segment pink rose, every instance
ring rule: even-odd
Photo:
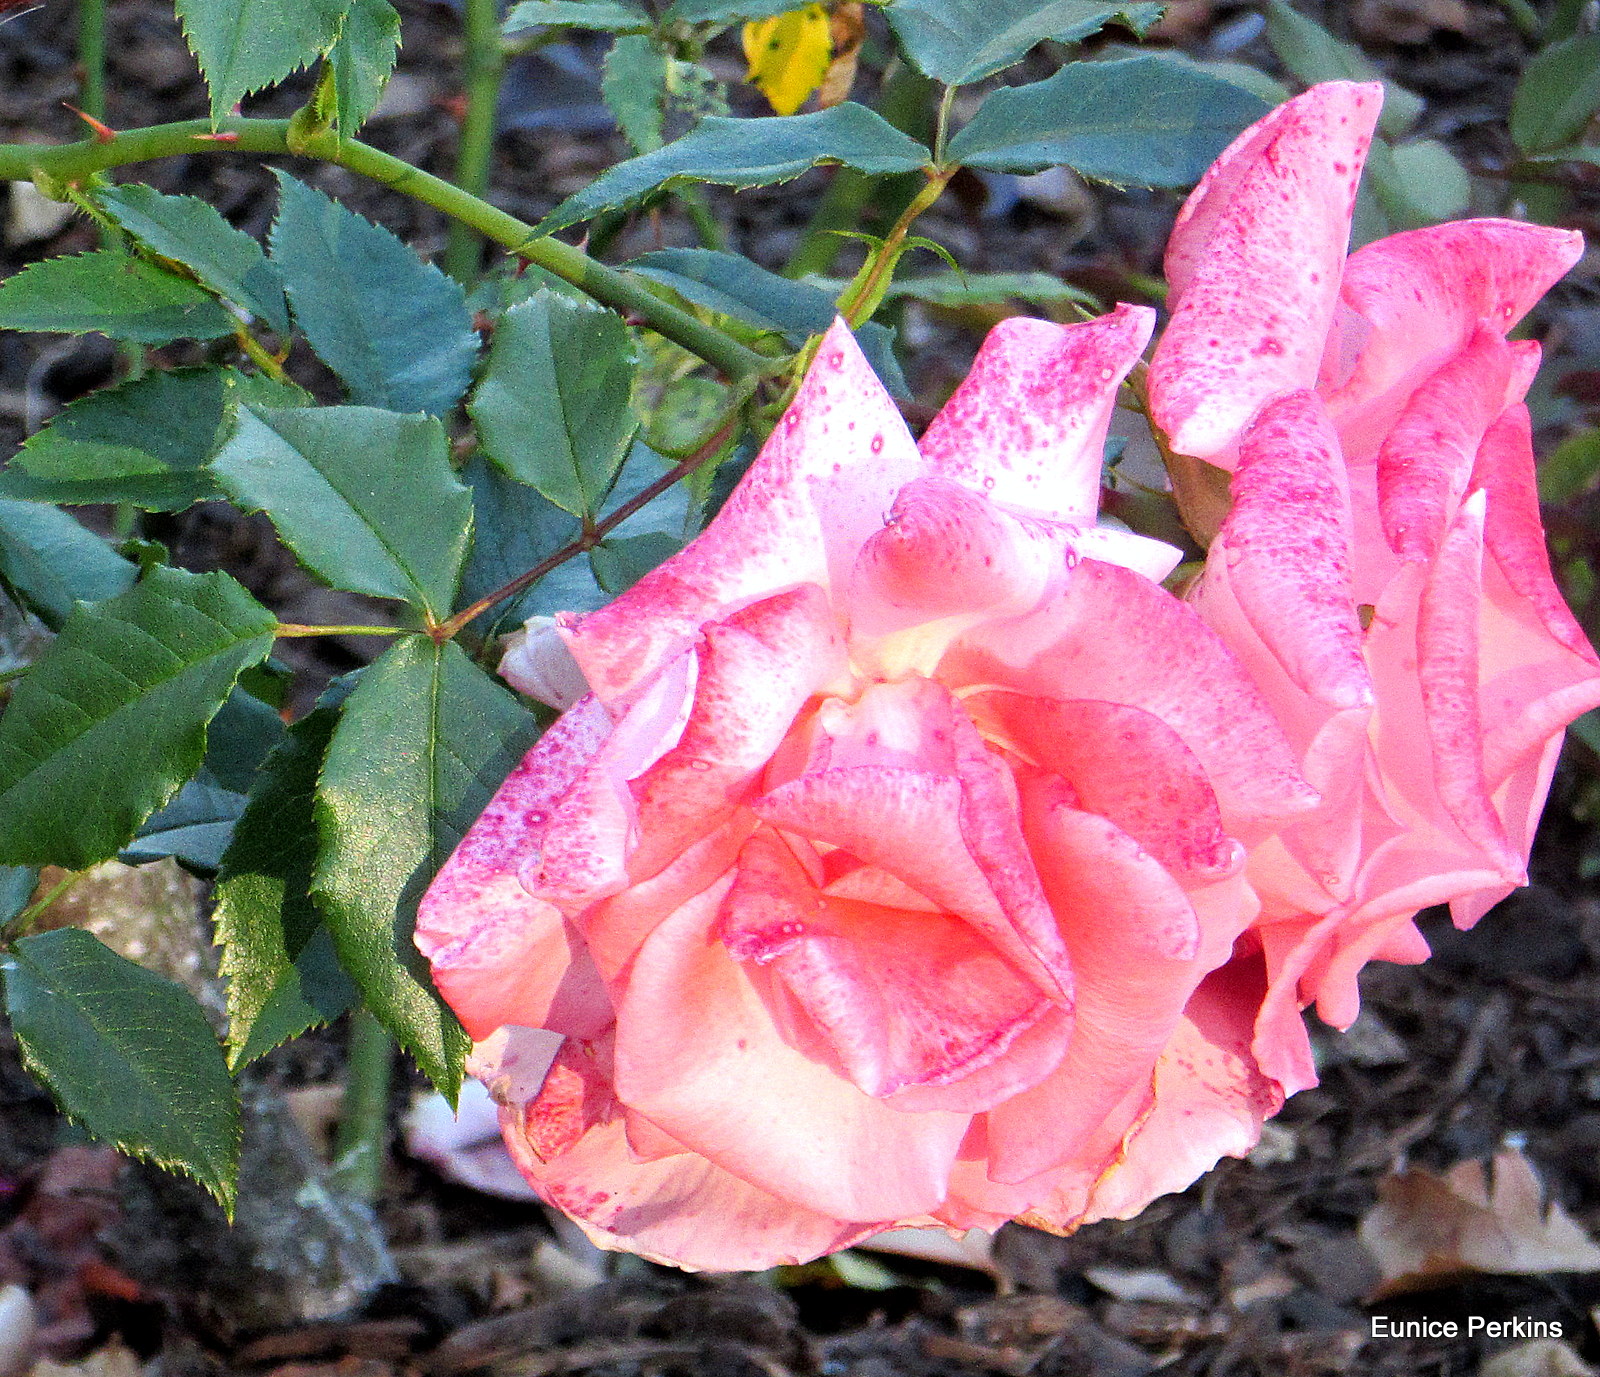
[[[1357,1014],[1356,976],[1365,960],[1419,961],[1428,951],[1412,920],[1421,907],[1447,902],[1464,928],[1519,884],[1567,722],[1600,702],[1600,663],[1562,601],[1545,556],[1524,395],[1539,363],[1540,347],[1505,335],[1582,252],[1578,233],[1501,220],[1470,221],[1394,235],[1344,258],[1355,188],[1381,100],[1381,87],[1329,82],[1283,105],[1242,135],[1220,158],[1185,205],[1167,253],[1174,316],[1150,367],[1151,416],[1174,449],[1232,470],[1233,507],[1214,543],[1191,601],[1249,669],[1286,731],[1323,804],[1253,851],[1247,871],[1264,907],[1257,927],[1273,982],[1255,1043],[1263,1068],[1289,1091],[1315,1082],[1298,1009],[1314,999],[1324,1019],[1343,1027]]]
[[[1316,804],[1279,727],[1241,667],[1194,610],[1159,587],[1177,551],[1095,522],[1102,444],[1117,387],[1150,335],[1152,312],[1127,306],[1086,325],[1009,319],[992,332],[968,378],[917,446],[842,324],[829,331],[798,395],[739,488],[703,536],[608,607],[561,627],[591,689],[530,752],[442,871],[422,904],[417,941],[477,1046],[473,1067],[501,1101],[504,1135],[527,1180],[604,1244],[703,1269],[754,1268],[816,1256],[895,1224],[993,1227],[1014,1216],[1051,1228],[1136,1210],[1250,1144],[1282,1096],[1248,1050],[1267,982],[1260,950],[1234,951],[1259,909],[1244,872],[1244,853]],[[534,636],[512,657],[550,678],[549,636]]]

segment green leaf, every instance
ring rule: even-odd
[[[231,1216],[236,1190],[240,1132],[239,1102],[220,1048],[197,1002],[180,986],[121,957],[84,930],[65,928],[18,940],[0,960],[8,1015],[27,1066],[51,1091],[64,1111],[97,1137],[134,1156],[188,1174],[209,1191]]]
[[[1360,82],[1383,81],[1385,93],[1379,128],[1383,133],[1392,137],[1402,134],[1414,124],[1423,111],[1424,101],[1412,92],[1384,79],[1381,72],[1356,46],[1340,41],[1315,21],[1297,11],[1285,0],[1266,0],[1267,38],[1276,55],[1295,77],[1308,84],[1332,80],[1344,80]]]
[[[772,17],[802,7],[803,0],[675,0],[666,10],[662,18],[667,22],[730,24],[736,22],[757,20]]]
[[[622,35],[617,38],[606,56],[601,84],[602,96],[635,153],[646,153],[663,146],[664,100],[667,88],[668,56],[651,38],[643,35]]]
[[[215,922],[227,992],[229,1058],[235,1070],[308,1029],[338,1017],[354,1001],[355,989],[333,958],[331,940],[309,892],[319,844],[313,809],[318,776],[340,714],[336,704],[323,704],[300,720],[263,766],[222,863],[216,889]]]
[[[338,109],[338,127],[343,134],[353,137],[378,104],[396,63],[401,37],[400,18],[389,0],[351,0],[345,13],[338,38],[329,55]]]
[[[913,395],[895,351],[896,329],[880,321],[868,321],[854,330],[855,337],[865,357],[891,396],[900,401],[910,401]]]
[[[824,111],[798,116],[739,119],[709,116],[685,136],[661,148],[612,167],[587,188],[563,201],[539,227],[547,234],[623,204],[656,189],[682,181],[698,181],[738,187],[760,186],[789,180],[820,163],[840,163],[874,175],[916,171],[931,162],[931,151],[865,107],[848,101]]]
[[[1510,132],[1518,147],[1529,154],[1547,153],[1579,137],[1600,106],[1600,33],[1579,33],[1545,48],[1528,62],[1514,95],[1510,115]]]
[[[289,321],[281,276],[254,238],[232,226],[214,207],[194,196],[166,195],[143,183],[107,187],[95,196],[102,208],[150,251],[188,266],[204,284],[267,322],[279,335],[288,333]]]
[[[270,235],[273,257],[284,276],[297,324],[314,350],[346,382],[353,402],[400,411],[450,412],[467,388],[478,345],[461,286],[430,264],[424,263],[394,235],[280,171],[281,205]]]
[[[172,511],[221,496],[205,465],[216,449],[229,393],[226,372],[212,368],[151,372],[138,379],[98,391],[70,404],[23,445],[13,464],[46,486],[40,492],[64,503],[123,502],[149,510]]]
[[[0,727],[0,864],[50,863],[77,871],[117,853],[202,763],[207,725],[229,695],[240,670],[263,659],[271,648],[275,619],[232,578],[222,573],[200,575],[156,567],[138,585],[103,603],[77,607],[22,680],[16,684]]]
[[[118,859],[128,864],[139,864],[171,856],[193,870],[209,873],[216,871],[246,802],[245,795],[223,788],[205,769],[183,786],[170,802],[150,816],[139,829],[132,841],[118,853]]]
[[[40,871],[37,867],[0,867],[0,928],[12,921],[27,908],[38,885]]]
[[[1569,437],[1538,465],[1538,485],[1541,502],[1557,506],[1564,505],[1592,490],[1600,481],[1600,429],[1586,429]]]
[[[540,293],[508,311],[499,324],[484,375],[468,405],[486,454],[510,476],[530,485],[561,507],[577,516],[595,513],[626,455],[638,423],[629,407],[633,373],[632,345],[625,326],[613,313],[579,304],[555,293]]]
[[[345,4],[340,0],[177,0],[176,11],[187,41],[200,66],[210,92],[210,111],[213,122],[228,113],[244,96],[279,81],[328,50],[337,38]]]
[[[1468,209],[1471,192],[1470,173],[1443,144],[1433,140],[1419,140],[1392,147],[1382,138],[1374,140],[1366,167],[1367,181],[1393,230],[1407,230],[1434,224],[1459,216]]]
[[[447,1100],[455,1101],[467,1037],[434,991],[412,939],[416,904],[429,881],[536,735],[534,719],[469,660],[453,641],[438,645],[423,637],[411,637],[393,647],[367,670],[346,705],[322,770],[315,810],[323,843],[313,884],[343,965],[360,987],[368,1007],[410,1052]]]
[[[472,548],[458,597],[458,606],[463,608],[512,581],[550,553],[570,543],[581,531],[581,522],[530,487],[509,478],[480,454],[470,461],[461,475],[473,493],[474,515]],[[590,612],[609,599],[594,580],[587,562],[576,558],[558,566],[521,595],[496,607],[474,626],[485,635],[499,634],[535,615],[548,615],[558,611]]]
[[[591,552],[590,559],[597,580],[602,588],[615,598],[682,548],[682,542],[663,532],[650,532],[641,535],[620,539],[606,539]]]
[[[892,0],[885,13],[905,54],[920,71],[950,86],[975,82],[1021,60],[1037,44],[1046,39],[1073,41],[1089,36],[1116,19],[1140,34],[1160,16],[1163,5],[1147,3],[1093,3],[1087,0],[931,0]]]
[[[1120,61],[1073,63],[1045,81],[995,91],[948,144],[949,161],[990,171],[1029,173],[1064,164],[1092,179],[1123,185],[1181,187],[1193,184],[1240,131],[1270,107],[1236,84],[1150,54]]]
[[[267,513],[284,540],[307,567],[332,586],[354,592],[405,600],[438,618],[445,616],[466,554],[471,498],[452,473],[444,428],[438,420],[361,407],[258,409],[246,407],[239,410],[236,428],[211,465],[220,487],[242,508]]]
[[[42,260],[0,282],[0,329],[69,333],[98,332],[118,340],[157,345],[185,338],[205,340],[232,334],[237,322],[230,312],[200,286],[161,267],[118,250],[110,249]]]
[[[1006,272],[965,274],[945,272],[895,280],[886,290],[883,300],[911,299],[946,308],[1002,304],[1015,300],[1041,305],[1072,303],[1099,309],[1099,303],[1094,296],[1045,272]]]
[[[642,8],[625,0],[522,0],[510,10],[504,23],[504,32],[509,35],[540,27],[578,27],[618,33],[645,33],[653,27],[651,16]]]
[[[761,268],[743,256],[704,249],[679,248],[651,252],[629,262],[627,268],[670,287],[687,301],[782,336],[796,348],[810,336],[827,330],[837,312],[833,297],[811,284],[794,281]]]
[[[74,517],[51,506],[0,498],[0,580],[23,604],[53,630],[59,630],[72,611],[75,601],[96,602],[117,596],[132,585],[136,572],[135,565],[117,555],[105,541],[82,526]]]
[[[222,787],[237,793],[247,793],[253,785],[256,774],[270,754],[284,739],[286,729],[282,718],[277,711],[242,685],[231,693],[209,726],[204,767]]]

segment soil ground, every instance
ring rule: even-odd
[[[270,1374],[274,1377],[391,1377],[451,1373],[845,1377],[1025,1377],[1333,1377],[1466,1377],[1500,1355],[1504,1374],[1581,1371],[1503,1338],[1371,1339],[1373,1317],[1559,1323],[1573,1359],[1600,1364],[1600,1272],[1445,1275],[1424,1289],[1377,1300],[1378,1268],[1356,1232],[1398,1164],[1441,1170],[1508,1149],[1526,1154],[1550,1199],[1600,1236],[1600,894],[1588,878],[1596,759],[1574,746],[1559,776],[1533,867],[1535,881],[1462,937],[1438,917],[1427,926],[1437,954],[1424,968],[1370,968],[1356,1035],[1316,1034],[1323,1084],[1292,1099],[1249,1161],[1227,1161],[1187,1193],[1159,1201],[1134,1222],[1093,1225],[1066,1239],[1011,1226],[998,1235],[989,1272],[884,1256],[851,1268],[822,1264],[761,1277],[691,1277],[622,1257],[598,1264],[533,1205],[504,1202],[446,1182],[396,1143],[373,1231],[306,1200],[304,1181],[274,1176],[299,1149],[266,1152],[244,1184],[261,1220],[319,1220],[330,1231],[306,1268],[328,1265],[332,1289],[316,1294],[279,1246],[277,1269],[249,1257],[200,1195],[81,1144],[23,1072],[0,1029],[0,1279],[27,1283],[49,1316],[48,1356],[98,1374]],[[1136,300],[1158,263],[1176,197],[970,181],[920,226],[971,270],[1040,269],[1113,299]],[[1428,101],[1422,130],[1447,141],[1478,175],[1492,209],[1511,155],[1504,117],[1526,50],[1497,3],[1393,0],[1308,6]],[[545,66],[517,70],[495,165],[494,200],[533,220],[624,152],[595,115],[589,52],[574,47],[564,76]],[[460,23],[450,5],[399,0],[407,35],[400,76],[368,138],[412,160],[446,172],[454,141]],[[49,0],[0,24],[0,139],[77,137],[70,0]],[[204,95],[167,6],[156,0],[113,0],[109,121],[118,128],[204,114]],[[151,525],[187,568],[227,568],[292,621],[353,621],[307,582],[261,524],[200,507]],[[0,455],[67,401],[109,380],[118,360],[103,340],[0,335]],[[1545,407],[1544,439],[1555,439],[1600,397],[1600,316],[1593,268],[1579,267],[1541,321],[1562,400]],[[153,164],[141,173],[164,190],[197,193],[258,235],[272,216],[271,178],[251,161],[224,156]],[[793,248],[825,173],[717,203],[734,245],[776,268]],[[340,1035],[312,1036],[270,1059],[252,1090],[259,1136],[282,1132],[281,1093],[307,1113],[340,1074]],[[924,314],[903,322],[917,417],[927,415],[965,370],[986,321]],[[1193,0],[1176,6],[1170,33],[1193,52],[1275,67],[1252,7]],[[444,242],[441,217],[340,170],[298,172],[430,253]],[[38,257],[91,247],[93,229],[75,220],[42,237],[0,244],[0,276]],[[307,692],[369,653],[355,642],[300,651]],[[668,218],[630,226],[612,255],[690,241],[688,227]],[[1562,222],[1593,231],[1595,168],[1573,169]],[[255,113],[288,113],[305,95],[295,82],[251,105]],[[327,390],[314,360],[296,355],[298,376]]]

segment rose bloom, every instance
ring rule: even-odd
[[[416,934],[440,988],[477,1042],[472,1067],[499,1099],[505,1140],[529,1183],[603,1244],[700,1269],[757,1268],[814,1257],[896,1224],[990,1229],[1015,1216],[1053,1230],[1136,1210],[1252,1144],[1283,1096],[1249,1050],[1268,979],[1259,942],[1239,943],[1260,908],[1243,870],[1247,851],[1317,805],[1287,740],[1239,663],[1193,609],[1159,586],[1178,556],[1170,547],[1095,522],[1103,442],[1117,387],[1150,336],[1153,312],[1127,307],[1074,327],[1014,318],[995,328],[966,379],[917,446],[842,323],[827,333],[789,411],[707,532],[609,606],[558,628],[590,687],[509,778],[426,894]],[[559,680],[538,635],[508,656],[507,674],[531,689]]]
[[[1422,907],[1449,902],[1457,925],[1467,927],[1526,878],[1528,852],[1568,721],[1600,702],[1600,664],[1553,583],[1542,537],[1525,394],[1540,362],[1539,344],[1505,336],[1583,251],[1578,233],[1503,220],[1475,220],[1393,235],[1345,257],[1356,184],[1382,100],[1382,86],[1328,82],[1285,104],[1245,132],[1217,161],[1182,210],[1166,256],[1174,315],[1150,366],[1152,418],[1173,449],[1232,470],[1232,506],[1190,597],[1265,693],[1323,803],[1251,853],[1247,873],[1264,906],[1257,927],[1273,985],[1254,1042],[1262,1067],[1289,1091],[1316,1082],[1298,1011],[1313,999],[1326,1020],[1343,1027],[1357,1014],[1356,976],[1366,959],[1417,962],[1429,951],[1412,920]]]

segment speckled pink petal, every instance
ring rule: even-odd
[[[1003,692],[969,697],[967,707],[981,727],[993,726],[991,738],[1015,742],[1024,756],[1067,781],[1083,810],[1101,815],[1130,836],[1166,869],[1186,882],[1209,882],[1231,873],[1243,863],[1243,849],[1223,832],[1216,796],[1198,759],[1171,728],[1143,709],[1101,701],[1044,699]]]
[[[1106,1218],[1131,1218],[1158,1196],[1185,1188],[1224,1156],[1244,1157],[1259,1139],[1262,1123],[1283,1105],[1283,1092],[1259,1070],[1251,1052],[1254,1018],[1266,990],[1260,956],[1239,958],[1208,976],[1194,994],[1156,1068],[1154,1109],[1132,1134],[1121,1161],[1104,1176],[1094,1191],[1084,1222]]]
[[[1406,561],[1432,558],[1450,525],[1470,477],[1484,434],[1504,409],[1512,370],[1512,354],[1501,336],[1486,324],[1479,326],[1465,347],[1415,390],[1379,450],[1377,464],[1379,510],[1386,536],[1394,552]]]
[[[764,968],[766,978],[780,983],[821,1034],[842,1073],[868,1095],[885,1100],[913,1088],[944,1093],[921,1097],[920,1109],[937,1107],[977,1112],[1037,1081],[1051,1069],[1065,1042],[1065,1027],[1056,1021],[1057,1036],[1018,1065],[1009,1055],[1019,1038],[1052,1012],[1052,1005],[969,925],[948,914],[904,910],[823,896],[777,834],[763,830],[748,841],[718,923],[722,942],[737,959]],[[1014,1074],[984,1077],[983,1094],[974,1100],[968,1083],[976,1073],[1003,1063]]]
[[[1116,566],[1085,559],[1074,569],[1061,594],[1029,616],[978,627],[954,646],[940,668],[940,678],[952,685],[996,685],[1037,697],[1097,700],[1140,708],[1169,725],[1202,765],[1217,797],[1225,830],[1248,845],[1317,804],[1270,709],[1238,661],[1192,609],[1143,577]]]
[[[1065,326],[1019,316],[1003,320],[990,331],[969,372],[918,443],[933,473],[949,478],[1016,511],[1092,527],[1098,507],[1103,445],[1120,383],[1138,359],[1153,330],[1156,314],[1148,308],[1120,304],[1112,313],[1089,322]]]
[[[1435,782],[1442,805],[1466,837],[1506,870],[1508,879],[1521,875],[1524,862],[1511,848],[1488,794],[1483,761],[1483,725],[1478,697],[1478,620],[1482,591],[1482,551],[1485,496],[1479,491],[1466,500],[1445,536],[1423,589],[1418,618],[1417,651],[1424,717],[1432,747]]]
[[[828,331],[795,398],[747,474],[706,532],[607,606],[563,626],[568,644],[598,697],[609,705],[620,702],[692,641],[701,625],[745,604],[803,582],[842,588],[862,544],[880,526],[897,490],[925,469],[902,418],[841,320]]]
[[[1571,613],[1552,576],[1539,507],[1528,409],[1520,404],[1507,409],[1486,432],[1477,454],[1471,485],[1484,488],[1488,497],[1484,533],[1485,546],[1513,591],[1534,609],[1553,639],[1598,668],[1600,661]]]
[[[1371,706],[1373,689],[1361,652],[1361,637],[1351,573],[1352,522],[1348,484],[1337,438],[1316,395],[1302,390],[1269,403],[1246,432],[1232,486],[1234,504],[1208,557],[1208,566],[1225,562],[1228,582],[1243,613],[1298,687],[1329,708],[1340,709]]]
[[[538,850],[555,806],[613,731],[610,717],[595,699],[583,700],[549,729],[507,779],[438,874],[419,905],[415,944],[432,963],[434,980],[474,1038],[483,1039],[503,1024],[546,1026],[578,1034],[589,1033],[611,1021],[610,1002],[581,944],[575,941],[559,908],[530,896],[517,876],[525,858]]]
[[[1503,336],[1577,260],[1583,249],[1581,234],[1517,221],[1485,219],[1450,223],[1389,236],[1354,252],[1345,267],[1341,299],[1346,311],[1347,347],[1324,368],[1320,387],[1342,429],[1354,423],[1386,429],[1387,420],[1422,381],[1465,345],[1480,321],[1486,321]]]
[[[678,742],[630,784],[638,811],[638,842],[628,860],[629,876],[637,882],[654,874],[710,830],[724,822],[742,804],[804,704],[846,673],[844,646],[821,588],[809,583],[747,607],[703,629],[692,709]]]
[[[1176,224],[1169,246],[1166,269],[1174,292],[1173,315],[1152,360],[1149,383],[1151,417],[1175,450],[1231,467],[1231,446],[1264,401],[1315,383],[1333,317],[1359,176],[1382,100],[1381,86],[1332,81],[1315,87],[1279,108],[1239,137],[1197,187]]]
[[[619,1097],[675,1139],[759,1188],[780,1194],[801,1208],[845,1220],[886,1220],[926,1213],[938,1204],[971,1116],[944,1112],[906,1114],[886,1107],[795,1047],[748,970],[715,937],[727,885],[718,885],[663,921],[643,944],[635,960],[619,1010],[616,1084]]]
[[[1071,952],[1079,991],[1074,1034],[1060,1067],[1040,1085],[993,1109],[988,1116],[990,1175],[999,1181],[1022,1182],[1072,1159],[1135,1085],[1149,1086],[1153,1069],[1204,969],[1197,964],[1201,938],[1198,917],[1183,890],[1154,858],[1107,819],[1047,800],[1043,793],[1030,809],[1029,834],[1054,909]]]
[[[1064,540],[1040,523],[1022,523],[981,496],[945,477],[916,479],[900,490],[882,528],[864,544],[852,575],[849,606],[853,636],[875,635],[965,614],[1017,613],[1029,609],[1066,567]]]
[[[631,1153],[621,1120],[614,1119],[588,1132],[565,1153],[545,1163],[533,1152],[510,1113],[506,1114],[505,1140],[520,1170],[542,1197],[574,1218],[598,1247],[635,1252],[649,1259],[693,1271],[763,1270],[778,1265],[801,1263],[848,1246],[894,1222],[860,1224],[817,1213],[749,1184],[696,1154],[678,1154],[641,1163]]]

